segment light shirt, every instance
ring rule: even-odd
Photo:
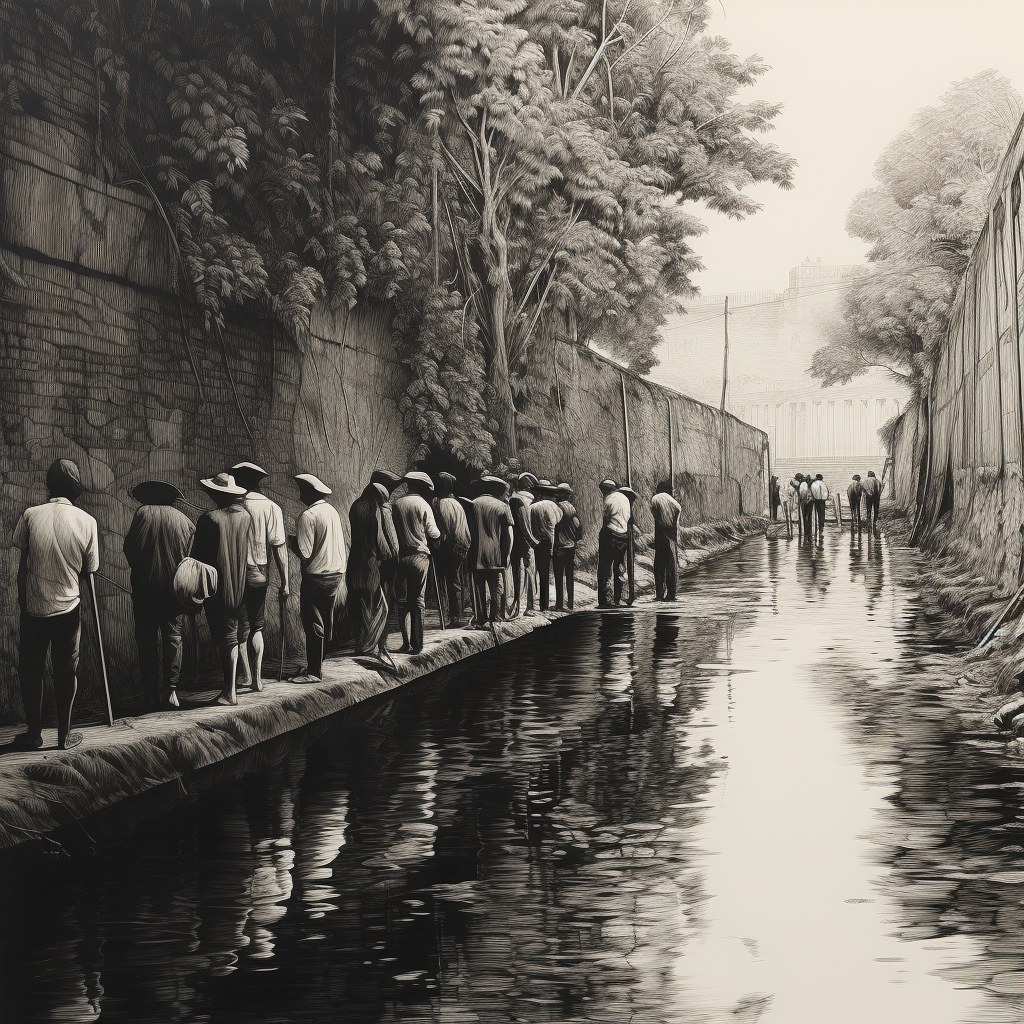
[[[94,573],[99,569],[97,522],[91,515],[76,507],[66,498],[59,497],[25,510],[14,531],[13,542],[23,553],[26,563],[26,609],[29,615],[46,619],[72,611],[80,604],[80,575]]]
[[[557,503],[549,499],[541,499],[533,502],[529,507],[530,520],[532,531],[540,543],[546,541],[551,549],[554,545],[555,529],[562,517],[562,512]]]
[[[848,486],[847,490],[848,498],[851,503],[859,503],[863,492],[863,488],[861,482],[855,481]]]
[[[823,480],[815,480],[811,486],[811,494],[813,499],[818,500],[826,500],[829,496],[829,491],[826,484]]]
[[[877,477],[870,476],[865,478],[862,482],[864,493],[870,496],[875,496],[881,492],[880,482]]]
[[[607,496],[604,501],[604,526],[615,533],[623,535],[627,533],[630,516],[630,501],[622,492],[614,491]]]
[[[250,491],[244,498],[242,503],[252,516],[254,527],[247,556],[247,564],[251,566],[265,566],[268,562],[268,547],[280,547],[286,544],[283,510],[267,496],[255,491]]]
[[[810,501],[812,496],[810,486],[808,482],[805,480],[801,482],[799,489],[799,494],[800,502],[803,503]]]
[[[439,541],[440,535],[430,504],[419,494],[405,494],[393,503],[393,517],[395,529],[398,538],[400,555],[417,554],[430,555],[430,546],[428,541]]]
[[[781,498],[784,503],[791,503],[797,493],[791,481],[783,486],[781,493]]]
[[[296,520],[296,539],[300,554],[305,561],[303,572],[308,575],[319,575],[345,572],[346,565],[346,550],[340,517],[334,507],[321,498],[303,510]]]
[[[672,495],[665,492],[658,492],[651,499],[650,507],[656,526],[665,530],[672,530],[676,528],[677,518],[681,512],[681,506]]]
[[[450,547],[467,551],[471,545],[471,535],[466,515],[457,497],[447,496],[436,500],[436,521]]]

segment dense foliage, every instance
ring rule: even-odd
[[[473,466],[516,454],[517,416],[526,404],[531,361],[541,332],[599,346],[639,371],[650,369],[661,323],[692,290],[690,276],[700,263],[690,243],[704,228],[688,207],[695,202],[739,218],[758,209],[742,189],[763,180],[790,187],[793,161],[756,137],[770,128],[779,106],[733,99],[766,69],[758,58],[736,59],[724,39],[705,34],[710,5],[702,0],[223,0],[41,0],[35,5],[2,0],[4,26],[46,34],[92,65],[102,86],[98,122],[97,169],[147,188],[160,203],[180,255],[181,292],[201,308],[207,330],[216,335],[228,310],[244,306],[275,317],[293,333],[308,330],[311,305],[322,300],[339,307],[372,298],[389,302],[412,382],[402,406],[405,424],[426,450],[444,451]]]
[[[907,128],[889,143],[876,164],[877,186],[858,195],[849,209],[847,224],[849,233],[872,244],[868,257],[872,270],[851,287],[841,320],[829,326],[829,342],[814,354],[811,370],[825,385],[844,383],[876,366],[884,369],[916,391],[920,389],[930,353],[943,336],[956,286],[987,217],[989,194],[1000,160],[1024,110],[1021,99],[1006,80],[989,71],[950,86],[938,106],[920,109]]]

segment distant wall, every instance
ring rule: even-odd
[[[210,507],[196,481],[243,458],[270,469],[266,491],[284,507],[290,530],[300,509],[291,476],[313,471],[330,485],[343,516],[375,467],[406,468],[414,444],[402,433],[398,402],[408,378],[392,341],[390,311],[364,303],[350,313],[315,310],[309,338],[298,342],[268,322],[229,322],[223,343],[205,332],[195,310],[178,302],[166,230],[148,196],[97,179],[89,117],[95,108],[92,71],[51,53],[44,61],[28,46],[11,57],[34,90],[29,112],[12,118],[0,146],[0,256],[17,277],[7,281],[0,309],[0,430],[0,718],[21,717],[17,672],[16,551],[9,546],[13,529],[25,506],[45,500],[44,471],[55,457],[72,457],[81,467],[86,488],[80,504],[100,522],[102,571],[125,588],[130,576],[120,547],[135,509],[130,490],[151,476],[175,482],[198,508]],[[668,471],[670,407],[677,488],[687,524],[760,511],[764,503],[763,434],[728,416],[726,482],[720,483],[720,423],[717,411],[639,379],[589,351],[558,344],[551,373],[524,414],[524,461],[543,475],[573,480],[587,528],[582,556],[595,554],[600,510],[596,483],[606,476],[627,479],[621,381],[626,387],[634,487],[646,498]],[[139,689],[128,596],[102,579],[97,583],[116,697]],[[83,647],[84,703],[96,702],[97,662],[90,628]],[[301,650],[297,600],[291,602],[288,649]],[[275,612],[268,614],[268,644],[276,652],[279,635]],[[651,530],[646,503],[640,509],[640,530]]]

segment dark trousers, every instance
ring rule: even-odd
[[[539,580],[539,607],[541,611],[548,611],[550,603],[550,591],[552,556],[552,548],[551,541],[543,537],[535,550],[536,562]]]
[[[556,600],[555,609],[560,611],[566,608],[571,612],[574,607],[574,578],[576,551],[575,547],[554,550],[553,560]]]
[[[825,519],[826,499],[813,499],[813,506],[815,514],[815,518],[816,528],[820,531],[824,531]]]
[[[860,524],[860,499],[850,501],[851,522],[859,528]]]
[[[771,503],[770,508],[771,520],[776,521],[778,520],[778,515],[779,503]]]
[[[607,606],[607,586],[609,578],[614,572],[613,591],[613,599],[616,604],[620,603],[623,584],[625,580],[628,543],[626,534],[620,534],[612,531],[606,527],[602,527],[599,536],[598,597],[599,606]]]
[[[48,650],[50,652],[54,693],[57,712],[58,746],[70,732],[72,711],[77,688],[76,674],[79,661],[81,626],[80,605],[70,612],[50,617],[36,617],[22,611],[20,618],[19,675],[29,737],[35,739],[42,735],[43,677]]]
[[[477,604],[478,624],[487,621],[494,621],[503,617],[501,613],[501,583],[504,570],[499,568],[474,569],[473,575],[477,598]]]
[[[866,511],[866,517],[871,525],[876,524],[880,505],[880,495],[868,495],[865,497]]]
[[[182,661],[182,615],[165,601],[157,600],[144,593],[133,593],[133,608],[136,640],[142,686],[147,697],[156,697],[160,691],[158,669],[160,659],[158,655],[158,637],[163,639],[163,687],[165,691],[175,689],[178,685]]]
[[[803,523],[804,533],[809,537],[812,531],[813,513],[813,505],[812,501],[807,501],[801,505],[800,510]]]
[[[534,548],[514,546],[511,558],[511,565],[514,583],[514,590],[517,615],[522,608],[521,602],[524,588],[526,596],[526,610],[532,611],[534,607],[535,589],[535,580],[534,575],[535,561]]]
[[[463,551],[441,548],[436,557],[437,568],[442,578],[447,598],[447,623],[449,627],[461,625],[463,598],[462,573],[467,553]]]
[[[655,537],[654,569],[656,596],[658,600],[675,600],[678,576],[677,538],[675,529],[665,530],[655,527]]]
[[[319,677],[321,673],[325,641],[332,639],[334,619],[343,573],[311,574],[302,574],[300,592],[300,614],[306,638],[307,674]]]

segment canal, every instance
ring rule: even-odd
[[[428,1022],[776,1022],[780,1024],[931,1024],[1022,1020],[1024,1011],[1024,766],[991,733],[971,729],[950,699],[952,653],[940,644],[914,584],[917,553],[830,533],[820,548],[755,539],[686,579],[676,606],[580,615],[473,661],[460,674],[423,683],[270,746],[212,785],[193,780],[173,800],[141,801],[112,821],[89,823],[96,853],[40,854],[5,865],[0,896],[0,1019],[5,1021],[210,1022],[217,1024]]]

